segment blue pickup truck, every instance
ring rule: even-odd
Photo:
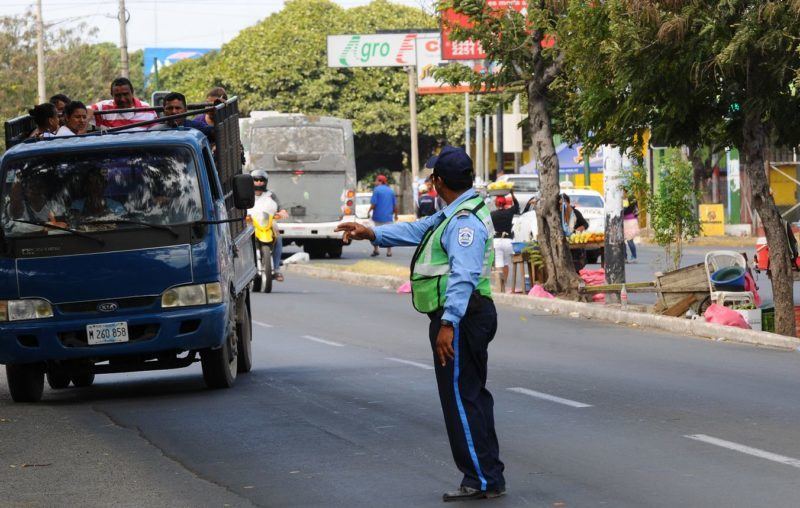
[[[216,132],[209,138],[197,130],[182,128],[131,132],[127,131],[16,143],[0,159],[0,364],[5,364],[9,390],[15,402],[35,402],[42,398],[45,376],[52,389],[91,386],[96,374],[177,368],[201,361],[204,380],[210,388],[231,387],[238,374],[251,370],[250,284],[256,274],[254,231],[244,220],[246,209],[254,205],[253,180],[242,171],[236,99],[215,106]],[[7,144],[12,144],[20,122],[6,123]]]

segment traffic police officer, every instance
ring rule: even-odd
[[[411,263],[412,298],[415,309],[430,316],[429,334],[434,356],[435,369],[440,399],[452,452],[457,466],[464,475],[459,490],[443,494],[443,501],[491,498],[505,494],[504,466],[499,457],[498,442],[494,426],[492,394],[486,389],[488,346],[497,330],[497,314],[491,297],[490,276],[493,260],[493,229],[489,211],[483,200],[472,188],[474,173],[471,159],[462,149],[448,146],[440,152],[433,169],[433,184],[448,206],[433,215],[411,223],[398,223],[371,229],[356,223],[342,223],[336,231],[344,231],[344,241],[368,239],[377,247],[418,246]]]

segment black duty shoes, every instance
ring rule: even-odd
[[[443,501],[446,502],[486,499],[496,498],[502,496],[506,493],[505,487],[498,489],[482,491],[480,490],[465,486],[461,486],[458,490],[445,493],[443,496]]]

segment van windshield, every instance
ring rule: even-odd
[[[156,225],[173,225],[202,220],[202,203],[194,158],[188,149],[176,147],[149,147],[146,149],[122,149],[113,151],[73,152],[42,155],[9,161],[5,168],[0,205],[0,220],[6,237],[66,234],[64,230],[33,224],[42,223],[89,232],[145,227],[133,222],[143,222]]]
[[[261,127],[253,129],[251,139],[251,152],[261,155],[265,154],[269,155],[286,153],[305,154],[332,154],[341,155],[345,154],[344,133],[342,129],[334,127],[310,126],[280,126],[278,127]]]

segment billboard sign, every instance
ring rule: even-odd
[[[467,93],[471,91],[469,84],[465,83],[455,86],[438,81],[433,76],[433,71],[438,67],[454,63],[442,59],[441,50],[441,35],[437,33],[419,34],[416,41],[417,81],[419,95],[434,94]],[[477,72],[486,72],[482,61],[463,61],[459,64],[467,65]]]
[[[441,19],[442,55],[443,60],[481,60],[487,57],[479,41],[469,39],[464,41],[454,41],[449,38],[453,27],[471,28],[472,24],[467,15],[458,13],[451,9],[447,9],[442,12]],[[487,0],[487,4],[490,9],[499,13],[512,9],[520,13],[524,16],[527,11],[527,0]],[[543,46],[548,47],[552,46],[554,41],[550,36],[543,41]]]
[[[391,34],[347,35],[333,35],[327,37],[327,50],[328,66],[341,68],[356,67],[403,67],[416,65],[416,49],[415,40],[418,34],[414,33]]]
[[[197,58],[215,49],[211,48],[145,48],[143,57],[144,63],[144,74],[145,82],[147,82],[151,74],[155,73],[157,68],[161,69],[179,61],[186,59]]]

